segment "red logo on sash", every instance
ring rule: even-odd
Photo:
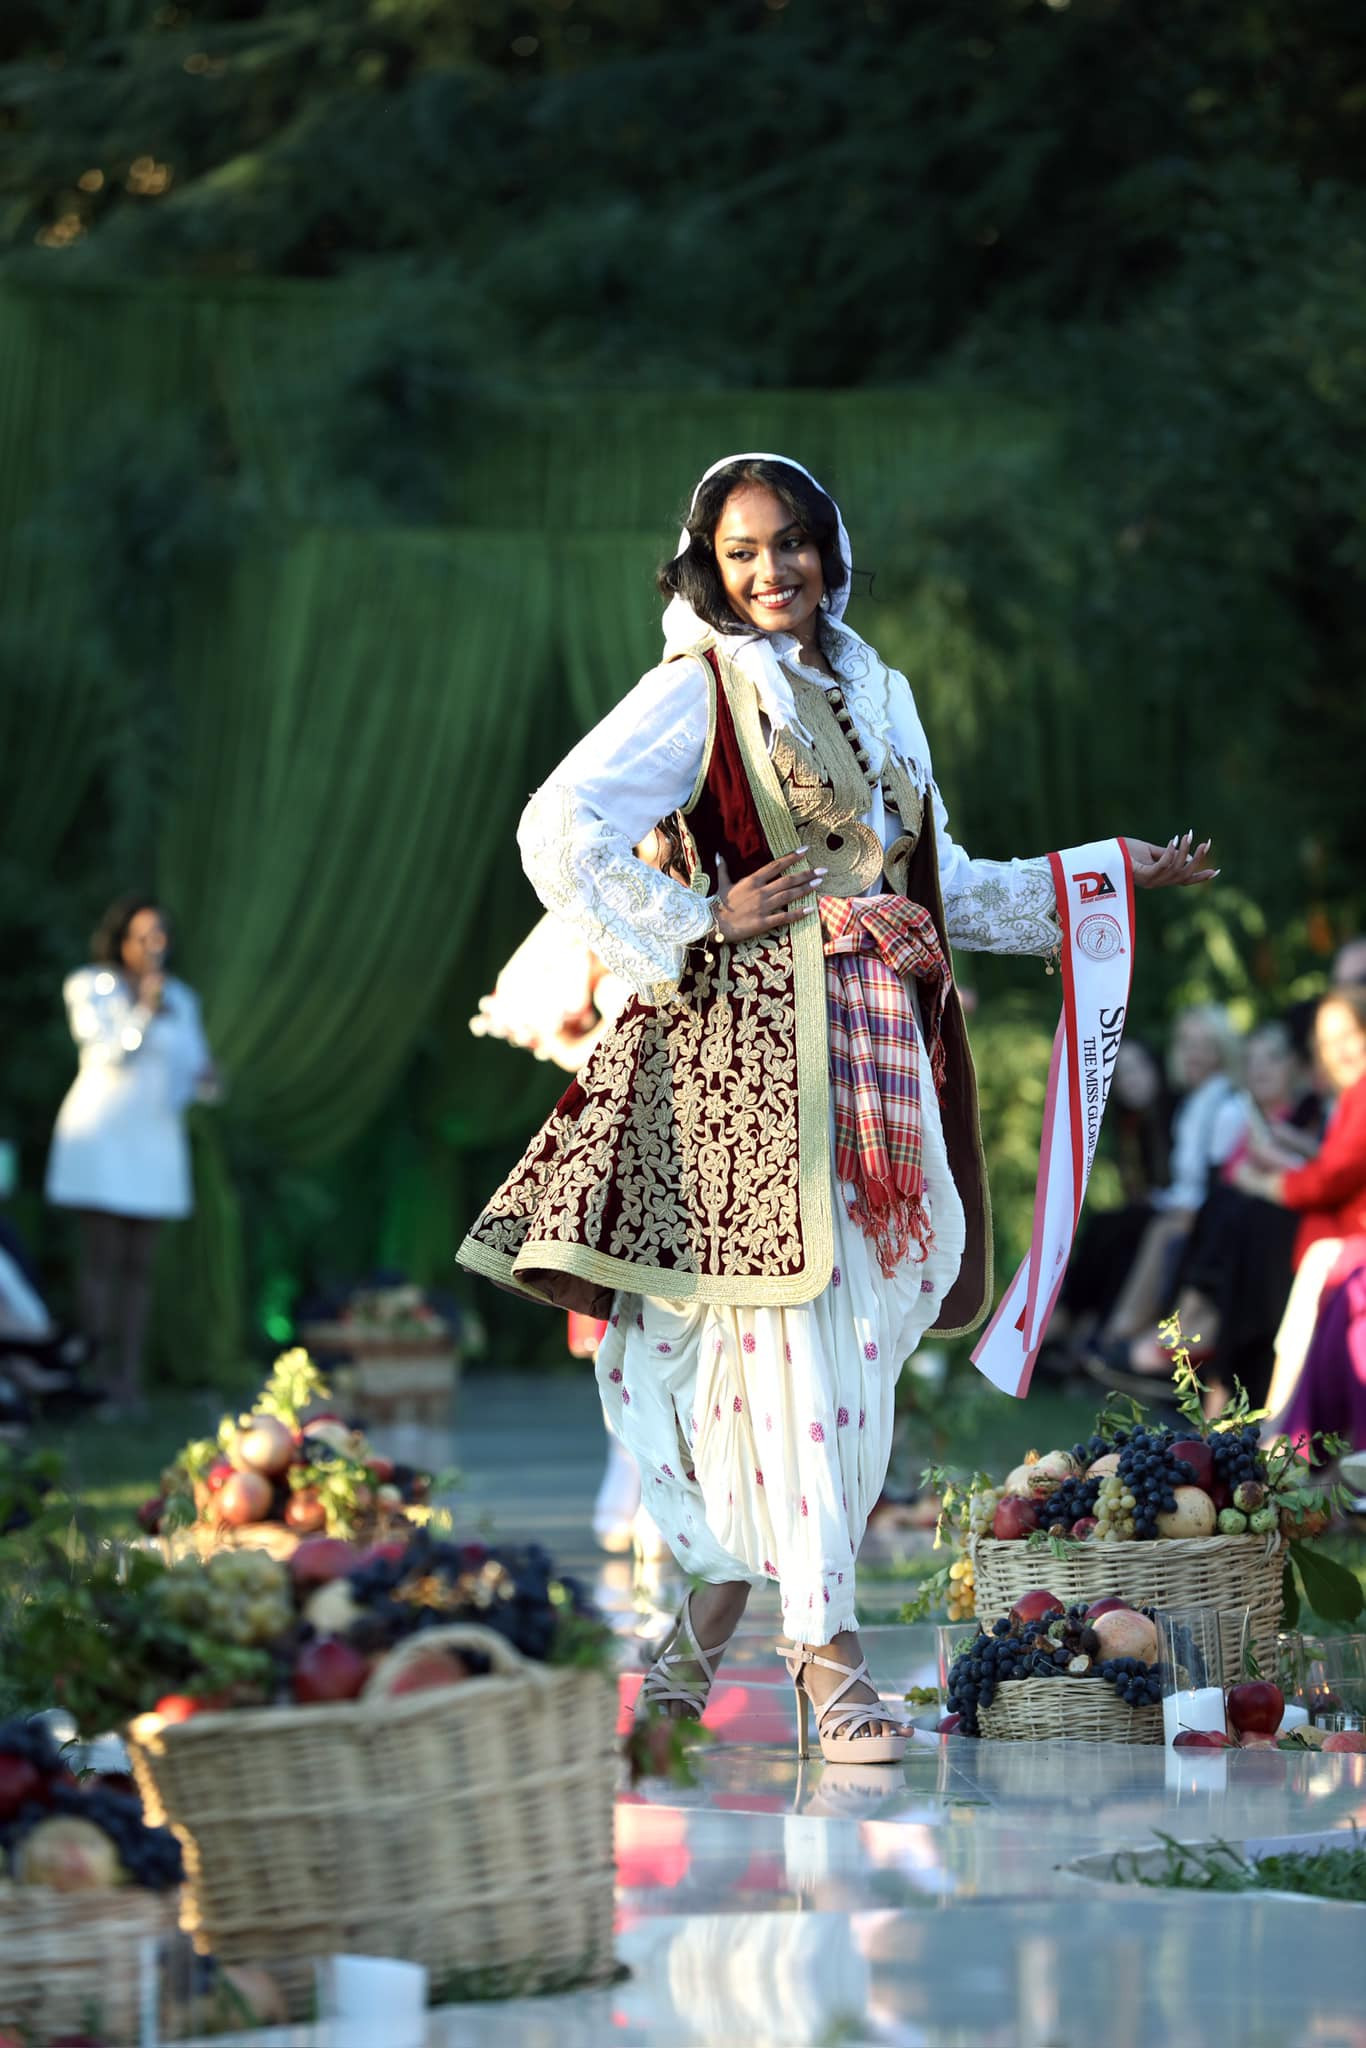
[[[1098,871],[1086,871],[1072,876],[1073,882],[1080,885],[1080,899],[1083,903],[1117,895],[1116,887],[1106,873]]]

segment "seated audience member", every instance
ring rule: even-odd
[[[1346,1241],[1366,1238],[1366,989],[1336,988],[1319,1005],[1315,1027],[1315,1050],[1321,1076],[1335,1100],[1319,1151],[1310,1161],[1298,1161],[1274,1142],[1254,1138],[1250,1159],[1237,1169],[1236,1185],[1244,1192],[1281,1205],[1297,1218],[1293,1253],[1295,1279],[1276,1343],[1276,1364],[1268,1402],[1274,1417],[1289,1411],[1314,1330],[1324,1286],[1339,1269]]]

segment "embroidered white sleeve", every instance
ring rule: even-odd
[[[950,835],[946,809],[937,786],[932,784],[941,884],[944,900],[948,942],[964,950],[1023,955],[1047,955],[1062,943],[1052,871],[1045,857],[998,862],[971,859]]]
[[[690,802],[703,761],[708,721],[706,678],[698,662],[684,658],[651,671],[567,757],[526,806],[517,832],[524,868],[545,907],[581,933],[609,969],[648,1000],[660,1000],[681,975],[687,946],[707,933],[711,921],[708,900],[638,859],[632,850],[661,818]]]

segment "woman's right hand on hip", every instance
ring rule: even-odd
[[[805,860],[806,847],[772,861],[733,884],[722,856],[716,856],[718,894],[714,902],[714,921],[722,939],[732,944],[784,928],[796,922],[814,907],[810,894],[827,870],[797,865]]]

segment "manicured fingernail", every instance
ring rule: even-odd
[[[1173,837],[1169,840],[1167,850],[1173,849],[1177,844],[1177,836],[1173,834]]]
[[[828,869],[824,868],[818,868],[813,870],[813,874],[817,879],[822,878],[828,873]]]

